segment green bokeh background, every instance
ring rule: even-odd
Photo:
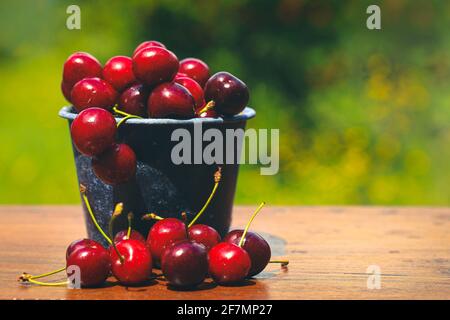
[[[65,104],[59,88],[63,62],[73,51],[88,51],[104,62],[113,55],[130,55],[139,42],[150,39],[162,41],[180,57],[193,56],[206,60],[213,71],[227,70],[239,76],[251,88],[251,105],[259,112],[249,127],[280,129],[280,173],[274,176],[260,176],[258,166],[244,165],[241,170],[236,201],[240,203],[254,203],[264,200],[273,204],[377,204],[450,205],[450,1],[301,1],[297,0],[173,1],[8,1],[0,1],[0,203],[76,203],[79,199],[67,124],[57,116],[58,109]],[[366,28],[366,9],[369,4],[379,4],[382,14],[382,30],[372,31]],[[81,30],[67,30],[66,25],[66,7],[77,3],[81,8]]]

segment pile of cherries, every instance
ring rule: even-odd
[[[64,64],[61,88],[64,96],[73,106],[78,115],[71,125],[71,133],[74,144],[80,153],[93,158],[92,164],[95,174],[104,182],[111,185],[124,183],[134,176],[136,169],[136,157],[134,151],[126,144],[116,142],[116,122],[113,114],[130,118],[165,118],[182,119],[232,116],[241,112],[247,105],[249,98],[249,92],[245,83],[228,72],[219,72],[211,76],[208,65],[200,59],[188,58],[179,61],[176,55],[158,41],[147,41],[140,44],[135,50],[131,58],[126,56],[116,56],[109,59],[103,67],[95,57],[87,53],[77,52],[71,55]]]

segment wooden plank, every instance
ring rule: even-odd
[[[291,263],[286,271],[275,265],[271,265],[256,279],[250,280],[242,287],[228,287],[216,286],[209,281],[198,290],[187,292],[169,290],[163,281],[144,287],[126,288],[118,285],[112,280],[105,288],[76,290],[52,287],[24,286],[17,283],[16,278],[24,271],[34,274],[45,272],[60,267],[64,262],[65,248],[72,240],[83,237],[85,233],[80,206],[1,206],[0,211],[2,221],[0,228],[0,299],[238,299],[450,299],[450,208],[380,207],[267,207],[254,222],[253,229],[268,237],[276,256],[287,257]],[[366,269],[371,265],[378,265],[381,270],[381,289],[368,290]],[[244,226],[254,207],[235,207],[233,226]]]

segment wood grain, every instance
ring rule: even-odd
[[[15,280],[24,271],[35,274],[55,269],[63,265],[66,246],[73,240],[84,236],[85,232],[80,206],[1,206],[0,211],[2,222],[0,226],[0,299],[242,299],[450,299],[450,208],[357,207],[266,207],[254,222],[253,229],[268,236],[276,256],[289,258],[290,262],[288,269],[282,269],[277,265],[269,265],[259,277],[239,287],[228,287],[216,286],[209,281],[198,290],[187,292],[170,290],[162,280],[142,287],[127,288],[116,284],[113,279],[104,288],[75,290],[57,287],[22,286]],[[378,265],[381,269],[381,289],[368,290],[367,285],[368,275],[366,271],[369,265]],[[243,226],[251,213],[253,207],[235,207],[233,225]]]

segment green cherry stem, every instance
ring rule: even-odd
[[[214,176],[214,186],[207,200],[204,205],[201,209],[189,224],[188,227],[188,228],[192,226],[204,212],[207,208],[215,194],[219,185],[221,178],[221,167],[219,167],[215,173]]]
[[[70,282],[66,281],[60,282],[43,282],[35,280],[31,278],[26,279],[21,280],[24,284],[24,282],[28,282],[39,285],[44,286],[57,286],[66,285]]]
[[[272,263],[281,264],[282,267],[284,267],[288,265],[289,264],[289,260],[270,260],[269,263]]]
[[[242,247],[243,243],[244,240],[250,226],[252,222],[256,216],[265,204],[265,202],[262,202],[258,208],[255,211],[252,215],[250,219],[245,228],[238,245],[240,247]]]
[[[141,217],[142,220],[162,220],[165,219],[159,216],[154,213],[148,213],[150,214],[146,214]]]
[[[123,209],[123,203],[119,203],[117,204],[116,204],[115,208],[110,220],[109,225],[109,233],[112,240],[114,238],[113,231],[114,222],[117,217],[122,213]],[[117,248],[115,243],[113,240],[112,245],[117,254],[119,258],[122,265],[125,259],[120,253]]]
[[[130,114],[125,112],[118,109],[116,105],[115,107],[114,105],[113,110],[115,113],[120,115],[124,117],[117,123],[117,128],[119,128],[125,121],[129,119],[134,118],[142,119],[142,117],[135,115]]]
[[[202,109],[197,112],[195,112],[199,115],[214,108],[215,106],[215,102],[212,100],[210,101],[206,104],[205,105]]]
[[[128,221],[127,238],[127,239],[131,239],[130,238],[132,227],[132,220],[134,216],[132,212],[130,212],[127,217]]]

